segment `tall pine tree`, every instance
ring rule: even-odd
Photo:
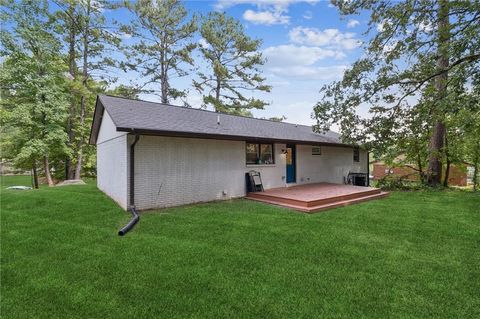
[[[118,50],[121,41],[120,32],[120,26],[115,20],[105,18],[104,10],[114,9],[118,7],[115,1],[99,0],[85,0],[81,1],[69,0],[59,0],[55,2],[59,10],[55,13],[61,28],[57,28],[63,39],[63,45],[67,52],[66,59],[69,75],[73,80],[70,87],[70,103],[69,114],[66,124],[66,128],[69,138],[67,144],[72,151],[70,157],[66,161],[66,179],[81,179],[85,147],[89,147],[85,142],[88,137],[94,104],[88,102],[97,92],[96,85],[91,86],[92,81],[106,80],[111,81],[117,80],[109,72],[119,66],[112,56]]]
[[[204,93],[204,105],[211,105],[218,112],[247,115],[251,115],[250,109],[263,109],[267,104],[266,102],[248,95],[254,92],[270,92],[271,87],[265,84],[265,78],[261,76],[259,68],[265,61],[259,51],[261,41],[257,39],[252,39],[245,34],[243,27],[238,21],[224,13],[212,12],[203,21],[200,31],[204,41],[200,48],[203,58],[208,62],[208,72],[199,72],[199,80],[192,82],[198,91]]]
[[[191,55],[196,46],[190,41],[197,29],[197,20],[195,15],[190,18],[184,5],[178,0],[140,0],[130,6],[137,18],[135,23],[130,26],[124,26],[123,31],[134,36],[137,42],[127,48],[127,60],[124,64],[124,69],[138,71],[144,81],[141,86],[144,92],[159,94],[162,103],[169,103],[171,99],[184,98],[186,94],[185,90],[174,88],[171,82],[173,78],[185,76],[189,74],[186,67],[194,65]]]

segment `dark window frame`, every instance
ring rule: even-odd
[[[245,154],[247,155],[248,144],[252,144],[257,145],[258,149],[258,152],[257,163],[249,163],[246,157],[246,165],[274,165],[275,163],[275,156],[274,143],[267,143],[249,142],[247,141],[245,145]],[[268,164],[262,163],[258,163],[259,160],[262,156],[262,145],[269,145],[271,146],[272,154],[272,163]]]
[[[356,162],[360,162],[360,148],[358,147],[354,147],[353,150],[353,161]]]
[[[312,146],[312,155],[315,156],[321,156],[322,154],[322,150],[321,146]],[[313,151],[315,150],[313,149],[318,149],[319,151],[318,153]]]

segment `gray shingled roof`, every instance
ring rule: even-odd
[[[95,144],[104,108],[107,111],[119,131],[136,132],[146,134],[219,138],[243,140],[254,140],[277,141],[318,144],[342,144],[339,134],[331,131],[324,134],[315,133],[310,126],[301,125],[223,114],[204,110],[129,99],[103,95],[99,95],[97,101],[90,139],[90,144]],[[221,124],[216,124],[219,116]]]

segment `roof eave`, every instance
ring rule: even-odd
[[[96,145],[97,140],[101,124],[103,118],[104,108],[103,104],[101,102],[100,97],[101,96],[97,95],[96,100],[93,118],[90,131],[89,142],[90,145]]]
[[[236,135],[216,134],[202,133],[183,131],[176,131],[160,130],[136,128],[121,127],[117,127],[117,131],[125,132],[142,135],[163,136],[175,137],[198,138],[210,139],[225,140],[250,141],[264,142],[283,143],[290,143],[306,145],[332,146],[337,147],[354,147],[353,145],[340,143],[321,142],[317,141],[299,140],[278,139],[274,138],[268,138],[245,136]]]

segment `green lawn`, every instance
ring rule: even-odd
[[[91,184],[85,186],[73,186],[24,191],[1,190],[1,318],[234,318],[311,318],[315,317],[338,318],[480,318],[480,195],[458,191],[393,193],[390,197],[313,215],[307,215],[247,200],[238,200],[181,207],[145,214],[132,232],[122,238],[116,232],[130,217]],[[29,184],[29,178],[4,177],[2,185]]]

